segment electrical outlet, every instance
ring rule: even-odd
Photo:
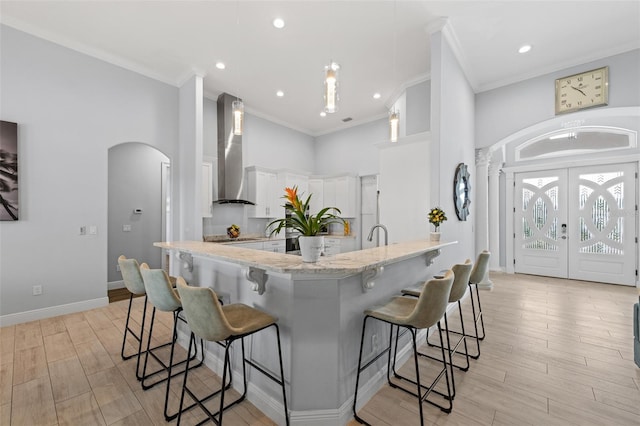
[[[116,267],[116,271],[119,272],[121,271],[119,264],[117,264]]]
[[[375,350],[378,348],[378,338],[377,334],[373,334],[371,339],[372,343],[372,349]]]
[[[132,226],[130,225],[123,225],[123,232],[131,232],[132,228]]]
[[[41,295],[42,293],[42,286],[40,285],[34,285],[32,288],[32,292],[34,296],[37,295]]]
[[[96,225],[92,225],[90,226],[89,227],[89,235],[96,235],[97,233],[97,227]]]

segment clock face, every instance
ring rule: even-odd
[[[602,105],[607,105],[608,101],[608,67],[603,67],[598,69],[562,78],[556,80],[556,102],[555,109],[557,114],[569,112]]]

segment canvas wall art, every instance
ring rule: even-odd
[[[18,220],[19,215],[18,174],[18,152],[17,123],[0,121],[0,220],[5,221],[13,221]]]

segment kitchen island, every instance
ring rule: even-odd
[[[191,285],[211,287],[228,303],[239,302],[262,309],[278,317],[281,333],[284,365],[292,424],[317,425],[343,425],[350,419],[364,310],[397,294],[401,289],[427,280],[435,273],[428,268],[441,249],[456,243],[418,240],[386,246],[322,257],[318,263],[304,263],[300,256],[248,249],[229,245],[194,241],[154,243],[154,245],[173,252],[180,263],[172,268],[172,273],[183,275]],[[248,397],[254,404],[278,423],[283,424],[278,387],[258,373],[251,375]],[[254,336],[248,344],[252,358],[271,371],[278,371],[275,353],[275,331],[266,330]],[[362,404],[372,396],[385,379],[386,357],[377,360],[378,368],[368,369],[369,374],[361,377]],[[376,327],[368,327],[365,339],[365,360],[384,345],[388,338],[388,328],[376,323]],[[207,365],[221,373],[220,351],[216,345],[209,345]],[[241,368],[236,361],[234,369]]]

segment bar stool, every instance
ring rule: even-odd
[[[487,274],[490,256],[490,252],[484,249],[478,256],[470,275],[468,286],[469,286],[472,311],[474,322],[475,335],[466,335],[476,340],[477,351],[477,355],[468,355],[474,359],[478,359],[480,355],[480,341],[485,338],[485,330],[479,292],[478,285],[484,278]],[[473,289],[474,285],[476,290],[477,310],[475,306],[473,294]],[[482,335],[480,336],[478,329],[478,322],[482,323],[481,324]]]
[[[127,314],[124,331],[121,353],[121,359],[127,360],[137,355],[136,370],[136,376],[138,380],[143,380],[139,370],[140,364],[140,355],[142,351],[142,345],[144,328],[146,319],[147,303],[147,297],[142,277],[140,273],[138,261],[134,259],[128,259],[123,255],[118,257],[118,262],[125,286],[131,294],[130,295]],[[140,330],[134,330],[129,326],[130,321],[133,298],[144,294],[144,300]],[[125,355],[125,347],[128,333],[138,342],[137,352],[129,355]]]
[[[448,269],[443,278],[428,280],[418,298],[414,298],[398,296],[383,305],[366,310],[363,324],[354,398],[353,411],[355,419],[360,423],[369,424],[358,415],[356,409],[360,373],[370,366],[379,358],[386,353],[389,357],[388,362],[387,379],[390,386],[401,390],[416,397],[418,401],[421,425],[425,424],[422,403],[425,401],[440,408],[444,412],[449,413],[452,408],[451,390],[440,320],[446,310],[454,278],[453,272]],[[417,330],[437,325],[440,336],[443,368],[429,386],[421,385],[416,342]],[[396,336],[400,327],[406,328],[411,334],[412,339],[416,380],[404,377],[395,372],[395,367],[392,367],[391,350],[393,330],[394,325],[397,329]],[[369,361],[366,365],[362,366],[363,349],[366,327],[368,319],[375,319],[390,324],[389,346]],[[449,401],[446,407],[426,398],[433,392],[438,393],[434,388],[444,375],[447,386],[447,395],[443,395]],[[393,382],[390,375],[392,368],[394,372],[394,378],[411,383],[416,386],[416,392],[410,390]],[[397,349],[397,340],[392,363],[395,365]]]
[[[176,418],[180,412],[168,414],[168,403],[171,379],[184,371],[174,373],[173,368],[189,362],[197,357],[197,345],[195,345],[193,356],[191,355],[192,345],[195,341],[193,336],[190,337],[190,343],[186,359],[174,364],[175,345],[177,340],[177,327],[179,321],[187,322],[180,314],[182,310],[182,304],[166,272],[161,269],[150,269],[145,262],[140,267],[140,273],[143,279],[147,296],[153,307],[147,347],[150,348],[156,311],[171,312],[173,316],[173,326],[172,337],[169,343],[171,347],[168,365],[154,352],[156,348],[148,349],[145,353],[142,378],[142,387],[145,391],[162,382],[167,382],[165,395],[164,410],[165,419],[169,421]],[[161,368],[151,373],[147,373],[149,354],[161,365]],[[163,371],[167,372],[167,376],[147,384],[147,379]],[[196,368],[204,364],[204,344],[201,340],[201,356],[200,362],[187,368]],[[192,403],[186,410],[196,405]],[[179,276],[177,280],[184,280]]]
[[[245,399],[247,391],[246,364],[249,364],[282,387],[283,401],[286,424],[289,425],[289,420],[284,379],[279,328],[277,324],[277,318],[257,309],[238,303],[221,305],[215,292],[211,288],[190,287],[179,277],[177,283],[177,289],[181,299],[187,320],[192,331],[191,335],[211,342],[224,342],[225,350],[222,383],[221,389],[201,399],[197,398],[187,385],[189,362],[185,374],[179,407],[183,407],[185,392],[197,403],[209,418],[197,424],[204,424],[208,419],[221,426],[224,409],[225,410]],[[245,357],[244,337],[255,333],[273,326],[276,331],[280,372],[280,379]],[[225,406],[224,401],[227,370],[226,366],[230,366],[229,352],[232,343],[237,340],[241,340],[242,356],[242,366],[244,390],[240,397]],[[220,402],[218,412],[212,413],[203,404],[210,399],[220,392]],[[181,422],[181,409],[178,416],[177,425]],[[190,350],[194,341],[193,337],[190,341]]]
[[[453,366],[463,371],[468,371],[469,367],[469,353],[466,338],[461,300],[465,293],[473,265],[468,258],[464,264],[457,264],[452,267],[454,278],[449,298],[448,303],[453,303],[457,302],[461,325],[462,333],[457,333],[460,337],[456,343],[452,347],[451,342],[450,331],[448,325],[448,318],[446,309],[444,315],[445,331],[447,338],[447,347],[449,355],[449,363],[451,367],[452,399],[456,394]],[[465,365],[458,365],[453,363],[453,357],[457,352],[461,344],[464,346]],[[409,296],[419,297],[422,291],[422,287],[418,288],[403,289],[401,294]],[[429,358],[438,360],[439,359],[419,351],[418,355]],[[439,347],[439,345],[429,343],[429,336],[427,330],[427,342],[430,346]]]

